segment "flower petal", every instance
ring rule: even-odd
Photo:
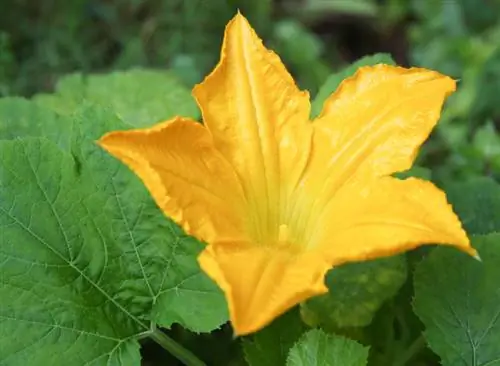
[[[409,169],[412,165],[419,147],[427,138],[439,119],[441,110],[446,97],[455,90],[455,81],[448,77],[433,71],[417,68],[408,69],[385,65],[360,68],[354,76],[343,81],[336,92],[326,100],[322,113],[315,122],[315,127],[325,131],[317,135],[328,135],[330,152],[324,160],[316,163],[323,169],[334,168],[343,175],[358,172],[375,176],[382,176]],[[323,140],[316,143],[323,144]]]
[[[190,119],[177,118],[146,129],[111,132],[100,138],[99,145],[124,163],[140,177],[163,212],[183,227],[186,232],[208,242],[216,240],[239,240],[243,228],[241,207],[245,204],[240,183],[231,166],[214,147],[210,133],[200,124]]]
[[[254,230],[254,237],[257,242],[264,241],[268,235],[277,235],[278,222],[286,210],[286,199],[298,180],[307,161],[313,128],[308,122],[310,107],[308,93],[299,91],[294,82],[277,55],[266,49],[245,18],[239,12],[227,25],[219,63],[211,74],[199,85],[194,88],[193,93],[202,111],[204,123],[213,135],[216,148],[230,161],[239,176],[251,209],[261,222]]]
[[[231,321],[236,334],[243,335],[259,330],[290,308],[309,297],[327,292],[327,288],[324,284],[324,275],[331,267],[322,257],[312,253],[293,253],[286,247],[255,246],[251,243],[235,243],[231,245],[211,245],[206,247],[199,257],[201,268],[224,290],[228,303]]]
[[[296,212],[292,221],[294,226],[301,225],[302,236],[307,237],[308,227],[314,224],[338,191],[351,181],[368,182],[375,178],[387,175],[410,168],[420,146],[428,136],[438,119],[446,96],[455,89],[455,81],[436,72],[423,69],[409,69],[384,65],[361,67],[354,77],[344,80],[338,89],[325,103],[322,113],[314,123],[313,144],[309,160],[300,184],[301,190],[295,198]]]
[[[311,247],[325,254],[332,265],[350,261],[358,261],[396,254],[426,244],[440,244],[453,246],[472,255],[476,255],[458,219],[447,202],[445,194],[431,183],[414,178],[400,180],[390,177],[384,177],[374,181],[370,184],[353,184],[343,187],[331,202],[316,224],[316,228],[310,243]]]

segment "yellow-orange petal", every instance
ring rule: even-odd
[[[308,210],[304,218],[293,218],[307,228],[315,222],[328,203],[343,186],[351,181],[366,181],[410,168],[421,144],[423,143],[437,122],[445,99],[455,88],[455,82],[450,78],[433,71],[415,68],[409,69],[385,65],[360,68],[354,77],[344,80],[336,92],[329,97],[320,116],[313,123],[314,127],[313,144],[311,150],[311,156],[300,184],[301,190],[296,199],[298,212]]]
[[[390,177],[384,177],[367,184],[352,184],[343,188],[334,198],[316,224],[316,229],[310,243],[311,247],[323,253],[333,265],[351,261],[358,261],[396,254],[426,244],[439,244],[453,246],[472,255],[476,254],[459,220],[448,203],[445,194],[431,183],[414,178],[400,180]]]
[[[245,203],[240,183],[230,164],[214,147],[212,139],[205,127],[195,121],[183,118],[174,118],[173,120],[161,123],[151,128],[111,132],[102,137],[98,142],[100,146],[127,165],[144,182],[157,204],[165,214],[181,225],[186,232],[202,240],[209,242],[216,240],[239,240],[243,229],[241,210]]]
[[[327,288],[324,284],[324,275],[331,267],[322,256],[314,253],[295,253],[287,247],[256,246],[252,243],[236,243],[229,245],[216,244],[207,246],[199,257],[200,266],[224,291],[229,306],[230,318],[236,335],[244,335],[258,330],[264,327],[275,318],[300,302],[310,297],[327,292]]]
[[[412,164],[420,146],[427,138],[439,119],[442,107],[447,96],[455,90],[455,81],[446,76],[430,70],[418,68],[406,68],[384,65],[361,67],[354,76],[343,81],[336,92],[327,99],[322,112],[314,124],[321,129],[328,130],[330,153],[324,152],[329,157],[320,164],[322,169],[327,168],[322,164],[328,161],[328,168],[335,168],[337,171],[382,176],[409,169]],[[325,145],[325,141],[318,141],[317,145]]]
[[[307,161],[312,131],[308,120],[310,109],[308,93],[297,88],[294,81],[276,54],[266,49],[246,19],[239,12],[226,26],[220,61],[211,74],[200,84],[194,88],[193,93],[201,109],[204,123],[213,135],[216,148],[229,160],[242,181],[243,188],[250,204],[249,208],[259,219],[252,235],[256,241],[264,241],[266,237],[278,235],[276,231],[286,210],[286,200],[298,180]]]

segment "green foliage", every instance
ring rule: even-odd
[[[414,65],[432,68],[454,77],[459,80],[457,92],[452,96],[447,104],[445,112],[436,132],[421,154],[421,158],[425,165],[433,167],[433,179],[442,182],[464,180],[471,176],[488,175],[500,180],[500,155],[495,147],[499,144],[498,135],[500,114],[495,97],[500,89],[500,82],[498,76],[500,53],[497,40],[500,35],[500,19],[492,14],[498,14],[500,7],[498,2],[480,1],[480,5],[474,1],[464,0],[443,3],[429,0],[424,1],[413,0],[411,9],[420,21],[413,24],[409,34],[412,46],[411,59]]]
[[[428,168],[423,167],[416,165],[415,164],[412,168],[407,171],[395,173],[394,176],[400,179],[405,179],[410,177],[414,177],[419,178],[425,180],[431,180],[432,175],[432,171]]]
[[[296,344],[290,350],[286,364],[288,366],[310,366],[331,365],[354,366],[363,366],[367,365],[368,349],[356,342],[340,336],[336,335],[327,334],[320,330],[311,330],[302,336]]]
[[[101,75],[88,75],[76,74],[64,77],[57,85],[55,94],[45,94],[39,95],[34,98],[39,104],[48,106],[60,114],[66,114],[71,113],[85,101],[111,108],[126,123],[135,127],[144,127],[173,117],[177,115],[195,118],[199,118],[199,112],[196,105],[187,88],[183,87],[173,74],[166,72],[137,69],[125,72],[117,72]]]
[[[499,359],[500,175],[500,45],[500,2],[481,0],[436,1],[432,0],[302,0],[166,0],[52,1],[4,0],[0,18],[0,97],[0,126],[0,365],[178,365],[176,358],[193,365],[182,346],[203,357],[208,365],[250,366],[309,365],[362,366],[472,366],[497,364]],[[203,246],[162,215],[137,177],[94,144],[107,131],[143,127],[180,115],[199,120],[201,116],[189,90],[217,63],[224,26],[238,8],[249,20],[267,45],[278,53],[300,86],[311,92],[313,118],[319,114],[327,97],[361,66],[383,63],[433,68],[458,80],[457,90],[448,100],[439,125],[418,155],[417,165],[395,177],[417,176],[442,186],[483,262],[448,248],[421,248],[401,256],[360,263],[347,264],[330,271],[325,279],[330,293],[306,301],[255,334],[234,339],[229,326],[219,327],[228,320],[227,306],[220,290],[199,268],[196,258]],[[174,357],[155,351],[152,340],[173,352]]]
[[[139,346],[134,337],[149,329],[145,315],[152,299],[146,292],[146,278],[137,276],[142,267],[138,258],[132,261],[121,257],[123,249],[113,236],[112,222],[99,212],[106,199],[96,194],[81,194],[82,190],[89,190],[84,183],[80,185],[71,157],[63,153],[50,141],[42,139],[26,139],[21,141],[3,141],[0,146],[2,158],[1,173],[1,222],[2,271],[1,337],[0,358],[4,364],[39,364],[64,365],[67,361],[66,357],[78,358],[78,364],[137,364],[139,360]],[[138,301],[130,307],[134,294]]]
[[[250,366],[264,366],[285,365],[290,348],[298,341],[300,337],[305,331],[306,327],[300,318],[299,311],[295,308],[277,319],[267,327],[253,335],[243,340],[243,347],[246,360]]]
[[[466,230],[470,234],[486,234],[494,232],[500,232],[500,184],[489,178],[483,178],[472,179],[466,182],[457,182],[451,183],[446,186],[446,190],[449,200],[452,204]]]
[[[376,312],[385,301],[394,296],[406,279],[406,258],[402,255],[359,263],[352,263],[346,264],[329,271],[326,277],[326,285],[330,290],[328,294],[315,297],[303,303],[301,310],[305,321],[312,326],[320,326],[326,329],[332,329],[348,327],[362,327],[370,324]]]
[[[12,139],[29,136],[34,137],[40,137],[44,136],[52,140],[63,150],[69,150],[71,142],[71,137],[73,126],[71,120],[47,108],[38,105],[26,99],[17,97],[0,98],[0,139]]]
[[[473,237],[474,246],[480,253],[482,263],[462,253],[446,248],[438,248],[418,266],[415,275],[415,310],[426,326],[425,336],[431,347],[440,356],[444,366],[452,366],[495,365],[500,358],[500,295],[498,281],[500,274],[500,233]]]
[[[297,82],[300,87],[307,89],[314,94],[325,78],[329,77],[331,71],[327,64],[322,58],[324,52],[324,48],[320,38],[312,33],[302,25],[296,21],[292,20],[284,20],[276,23],[271,39],[271,45],[278,53],[283,58],[288,60],[290,70],[297,75]]]
[[[27,359],[36,364],[66,365],[69,356],[75,364],[140,364],[138,337],[151,333],[155,323],[167,327],[175,323],[198,332],[212,331],[228,319],[225,301],[218,287],[200,271],[196,258],[203,245],[186,235],[174,224],[166,219],[153,203],[145,188],[132,173],[95,145],[94,140],[105,132],[128,127],[114,113],[99,107],[84,107],[63,123],[73,123],[73,128],[54,130],[54,142],[44,137],[31,137],[1,142],[0,190],[1,264],[2,277],[1,292],[0,359],[7,364],[27,364]],[[5,101],[4,110],[18,111],[19,122],[24,124],[36,113],[45,117],[54,115],[31,102],[13,99]],[[18,130],[19,136],[34,136],[38,134],[36,121],[32,130],[26,128]],[[71,138],[71,146],[54,144]],[[46,128],[56,128],[48,118]],[[26,115],[19,112],[20,102]]]

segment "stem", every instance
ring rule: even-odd
[[[149,337],[183,363],[187,366],[206,366],[206,364],[198,358],[190,351],[182,346],[159,329],[155,329],[154,331],[150,333]]]
[[[426,347],[426,343],[425,339],[423,335],[420,335],[419,337],[415,339],[412,343],[398,359],[393,363],[393,366],[404,366],[419,352]]]

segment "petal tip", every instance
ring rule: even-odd
[[[96,145],[103,149],[107,151],[109,151],[109,149],[112,145],[114,138],[116,138],[117,134],[119,134],[119,131],[112,131],[106,133],[97,140],[95,142]]]
[[[482,260],[478,252],[476,250],[474,255],[472,255],[473,258],[480,262],[482,262]]]
[[[473,258],[479,261],[480,262],[482,262],[482,260],[477,250],[471,246],[470,242],[467,239],[467,243],[464,245],[459,246],[458,249],[464,252]]]

